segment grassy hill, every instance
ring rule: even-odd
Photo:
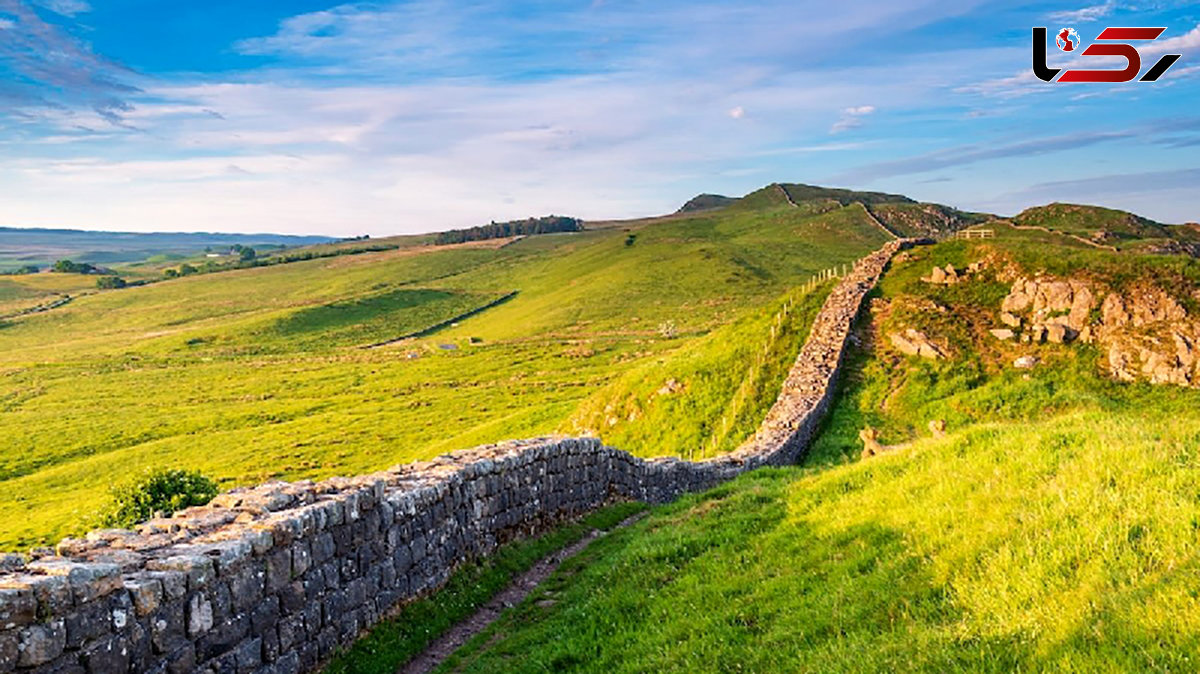
[[[1200,519],[1200,390],[1115,382],[1097,345],[1001,342],[988,333],[1015,277],[1041,274],[1087,279],[1124,292],[1152,286],[1171,293],[1192,316],[1200,309],[1200,261],[1185,255],[1146,255],[1152,241],[1187,239],[1169,226],[1129,229],[1115,251],[1096,246],[1088,228],[1118,231],[1111,217],[1003,221],[897,197],[773,184],[720,209],[588,226],[584,231],[440,247],[424,236],[392,239],[386,250],[364,251],[349,241],[313,250],[355,252],[100,292],[79,275],[38,274],[0,285],[0,305],[37,301],[36,293],[72,293],[74,302],[0,323],[0,549],[17,549],[88,529],[109,488],[155,466],[197,468],[225,486],[359,473],[486,442],[553,432],[590,432],[642,456],[707,457],[736,447],[760,421],[830,285],[803,288],[814,272],[850,262],[891,238],[886,230],[940,235],[985,220],[995,239],[951,240],[905,253],[890,266],[858,328],[837,401],[804,466],[762,471],[664,507],[594,545],[448,662],[445,671],[1187,671],[1200,655],[1196,533]],[[500,568],[465,577],[454,597],[417,606],[409,627],[417,644],[464,611],[560,541],[584,535],[582,524],[502,558]],[[946,350],[941,361],[902,355],[888,343],[888,334],[910,327],[927,332]],[[984,270],[955,285],[922,282],[932,268],[981,262]],[[874,427],[890,452],[861,461],[859,430]],[[1040,358],[1033,370],[1014,369],[1019,354]],[[430,329],[424,336],[374,348],[364,347]],[[933,420],[945,421],[946,437],[930,435]]]
[[[615,399],[638,405],[648,416],[594,429],[642,455],[723,451],[741,441],[772,396],[826,288],[807,298],[795,290],[819,270],[851,262],[888,239],[859,204],[811,210],[784,204],[754,209],[732,209],[563,233],[445,246],[405,238],[393,249],[191,276],[118,290],[95,291],[92,277],[52,274],[21,277],[22,283],[89,282],[93,290],[52,311],[0,320],[0,486],[0,549],[20,548],[88,529],[111,484],[124,482],[147,468],[170,466],[200,469],[227,487],[275,478],[296,479],[360,473],[486,442],[566,430]],[[362,347],[446,324],[426,337],[370,349]],[[663,378],[650,392],[627,373],[636,371]],[[683,387],[666,398],[647,399],[670,379]],[[511,294],[509,300],[460,321],[464,316]],[[796,308],[776,327],[775,321],[785,303]],[[9,287],[9,302],[30,301]],[[759,353],[753,369],[741,357]],[[711,367],[732,368],[710,378]]]
[[[709,194],[700,194],[686,202],[676,213],[687,213],[718,209],[731,205],[737,201],[737,199],[721,195]]]
[[[1013,223],[1019,227],[1040,228],[1075,236],[1106,248],[1159,253],[1186,253],[1200,258],[1200,229],[1193,225],[1166,225],[1128,212],[1093,206],[1057,203],[1027,209],[1013,218]]]
[[[1200,523],[1200,390],[1116,382],[1106,375],[1096,346],[1006,343],[987,333],[1015,276],[1039,273],[1084,278],[1123,290],[1156,286],[1184,298],[1200,289],[1200,262],[1187,257],[1108,252],[1056,234],[998,226],[996,240],[948,242],[903,254],[886,274],[861,322],[839,398],[804,467],[762,471],[654,511],[648,518],[595,544],[452,658],[441,671],[719,672],[832,671],[1190,671],[1200,654],[1196,532]],[[886,335],[909,325],[935,337],[949,356],[939,361],[904,355],[889,345]],[[919,280],[934,266],[982,261],[987,269],[963,284],[933,285]],[[874,426],[890,452],[861,461],[858,431]],[[1011,363],[1022,353],[1041,359],[1034,369],[1018,370]],[[949,434],[934,438],[926,425],[944,420]]]

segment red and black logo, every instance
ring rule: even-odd
[[[1092,44],[1082,51],[1082,56],[1122,56],[1127,62],[1125,69],[1090,70],[1049,68],[1047,64],[1047,29],[1043,27],[1033,27],[1033,73],[1044,82],[1099,82],[1120,83],[1134,80],[1141,70],[1141,55],[1134,46],[1123,41],[1145,40],[1150,41],[1157,39],[1167,29],[1160,27],[1110,27],[1103,30],[1096,39],[1097,43]],[[1142,82],[1155,82],[1180,58],[1181,54],[1165,54],[1138,80]],[[1065,52],[1076,52],[1081,42],[1074,28],[1064,28],[1055,35],[1056,47]]]

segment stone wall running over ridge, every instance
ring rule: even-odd
[[[209,505],[148,522],[134,530],[97,530],[80,539],[64,539],[53,556],[30,559],[16,555],[0,556],[0,672],[42,673],[209,672],[297,673],[314,671],[337,646],[348,644],[397,605],[440,586],[459,563],[485,555],[515,536],[534,534],[610,502],[627,499],[656,503],[712,486],[756,467],[794,463],[806,448],[827,408],[853,319],[891,257],[914,241],[894,241],[859,261],[828,298],[775,403],[756,435],[733,453],[697,463],[668,458],[643,460],[589,438],[548,438],[514,441],[460,452],[366,476],[294,483],[275,482],[222,494]]]

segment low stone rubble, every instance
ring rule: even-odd
[[[101,529],[30,556],[0,555],[0,672],[66,673],[177,672],[254,672],[260,674],[308,673],[400,604],[440,587],[460,563],[483,556],[514,537],[538,533],[610,502],[629,499],[658,504],[709,487],[759,466],[793,464],[806,448],[829,404],[851,325],[865,296],[895,253],[916,243],[896,240],[861,260],[830,294],[776,401],[755,436],[733,453],[698,463],[669,458],[643,460],[589,438],[554,437],[512,441],[463,451],[369,475],[312,482],[272,482],[219,495],[211,504],[146,522],[133,531]]]
[[[945,358],[946,354],[943,348],[932,342],[926,334],[914,329],[910,328],[901,333],[893,333],[889,335],[889,339],[893,346],[903,354],[917,356],[935,360]]]

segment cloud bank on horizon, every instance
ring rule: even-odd
[[[1050,200],[1102,203],[1173,223],[1200,220],[1200,7],[1185,2],[1061,4],[934,0],[843,3],[592,0],[554,3],[495,0],[430,0],[337,4],[314,0],[145,3],[121,0],[0,0],[0,225],[151,231],[215,230],[377,235],[425,231],[547,213],[603,218],[662,214],[699,192],[742,193],[777,180],[906,193],[923,200],[1007,214]],[[1029,71],[1029,33],[1034,25],[1074,26],[1086,42],[1108,25],[1168,26],[1165,37],[1142,53],[1183,53],[1181,61],[1156,84],[1062,85],[1041,83]],[[1053,52],[1056,65],[1081,57]]]

